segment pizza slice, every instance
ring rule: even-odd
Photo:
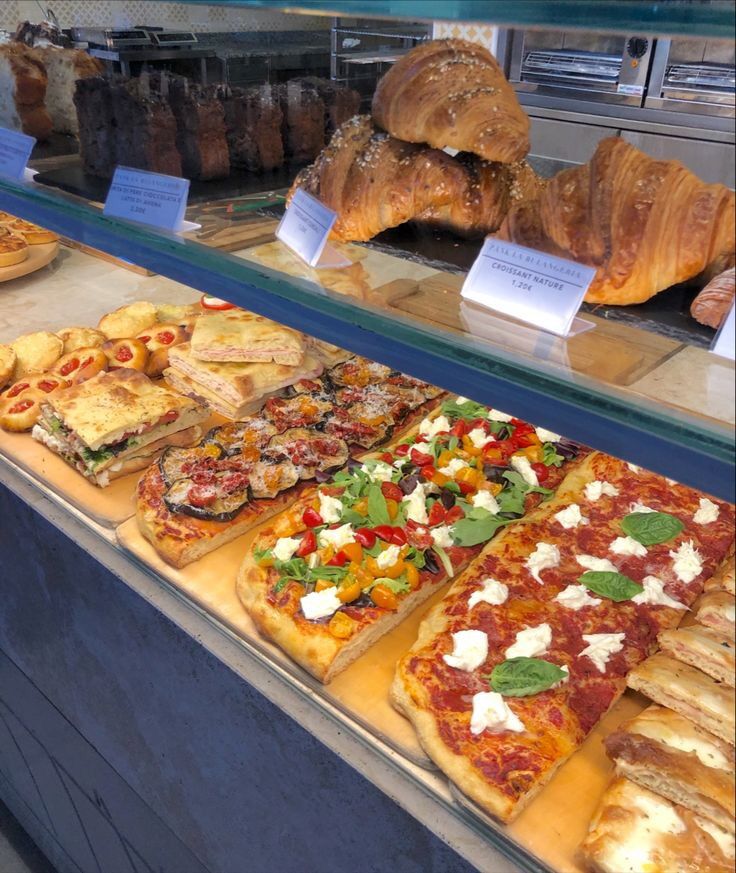
[[[736,683],[736,670],[735,649],[733,641],[711,629],[700,625],[691,625],[687,627],[664,631],[659,637],[660,646],[663,652],[686,664],[696,667],[717,680],[733,688]]]
[[[424,619],[415,645],[399,662],[391,696],[396,706],[410,718],[427,753],[458,787],[491,814],[509,822],[529,803],[625,690],[627,673],[656,649],[658,632],[677,625],[733,543],[734,527],[732,508],[723,502],[707,525],[694,522],[700,494],[595,451],[569,473],[553,497],[517,524],[505,528],[455,581],[447,595]]]
[[[616,765],[617,775],[623,776],[715,822],[726,831],[734,833],[734,825],[736,784],[734,780],[734,747],[707,732],[679,714],[657,705],[652,705],[634,718],[623,724],[604,740],[607,753]]]
[[[296,366],[302,363],[305,353],[305,339],[301,333],[257,314],[235,308],[227,310],[208,312],[196,320],[191,339],[191,352],[194,358],[202,361],[243,362],[273,362],[281,365]]]
[[[724,591],[713,591],[703,595],[698,602],[695,618],[701,624],[711,628],[733,641],[736,630],[736,597]]]
[[[736,597],[736,572],[733,553],[713,577],[706,582],[705,589],[706,592],[719,591],[724,591]]]
[[[735,855],[733,835],[712,822],[624,778],[616,778],[607,789],[581,848],[581,855],[587,869],[596,873],[691,873],[696,870],[711,873],[733,873]]]

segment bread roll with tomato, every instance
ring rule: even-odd
[[[100,347],[107,339],[106,335],[97,329],[85,327],[68,327],[56,332],[57,336],[63,341],[64,345],[63,351],[65,355],[78,349],[94,347]]]
[[[0,427],[7,431],[14,432],[23,432],[31,430],[40,417],[40,405],[46,397],[43,391],[29,388],[17,396],[0,400]]]
[[[0,391],[9,382],[12,377],[16,363],[16,354],[10,345],[0,344]]]
[[[107,341],[101,348],[108,358],[108,366],[111,371],[123,368],[133,369],[144,373],[148,361],[149,355],[147,347],[141,340],[135,338]]]
[[[172,324],[158,324],[138,335],[137,339],[145,344],[149,352],[149,356],[144,373],[152,378],[160,376],[169,364],[169,349],[188,340],[188,333],[182,325]]]
[[[80,384],[100,372],[108,368],[108,362],[107,355],[98,347],[82,347],[70,352],[62,357],[53,368],[53,373],[67,380],[72,384]]]

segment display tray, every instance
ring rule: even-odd
[[[410,723],[390,705],[389,692],[396,664],[415,641],[421,621],[429,609],[445,595],[449,582],[329,684],[323,686],[272,644],[260,636],[236,594],[236,577],[242,558],[258,533],[259,527],[183,569],[175,569],[163,562],[139,531],[135,518],[128,519],[115,531],[120,545],[178,592],[184,595],[269,659],[310,687],[317,697],[334,706],[410,761],[429,769],[436,769],[421,747]],[[456,803],[496,832],[513,841],[536,861],[533,867],[567,873],[583,871],[576,859],[577,848],[585,835],[591,818],[611,776],[611,766],[600,741],[625,719],[630,719],[646,706],[645,698],[628,691],[586,739],[585,743],[555,775],[546,788],[511,825],[505,826],[494,820],[452,784],[451,790]]]
[[[8,266],[0,267],[0,283],[25,276],[38,270],[50,263],[57,256],[59,249],[59,242],[55,241],[50,243],[29,246],[28,257],[22,262]]]
[[[143,473],[135,472],[114,480],[105,488],[96,487],[82,475],[70,467],[64,460],[41,443],[32,438],[29,433],[12,433],[0,430],[0,453],[26,472],[41,480],[48,489],[103,527],[113,529],[135,513],[134,495],[137,483]],[[213,416],[202,425],[203,434],[210,428],[223,423],[225,419],[219,416]]]

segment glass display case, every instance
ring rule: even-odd
[[[198,305],[202,294],[250,311],[307,335],[565,437],[728,502],[736,499],[735,362],[712,351],[716,330],[693,319],[689,307],[706,280],[695,276],[634,306],[584,302],[580,314],[593,328],[565,338],[501,316],[460,296],[464,280],[480,250],[484,236],[467,239],[420,219],[385,229],[368,240],[332,243],[346,261],[343,267],[310,267],[275,236],[291,185],[338,128],[336,89],[351,88],[347,54],[335,54],[335,41],[364,33],[400,35],[402,53],[429,34],[475,38],[491,46],[497,26],[532,32],[543,49],[544,31],[609,33],[619,57],[632,33],[653,41],[699,39],[714,50],[733,39],[734,9],[732,2],[519,2],[512,4],[452,0],[436,5],[405,0],[277,3],[261,0],[149,5],[149,21],[77,21],[123,38],[125,32],[196,33],[199,50],[219,59],[197,83],[180,87],[180,76],[133,64],[124,88],[130,102],[170,103],[171,117],[179,117],[180,174],[191,178],[185,231],[174,233],[108,216],[102,210],[115,161],[101,171],[76,146],[88,133],[82,113],[75,131],[55,131],[36,146],[29,165],[34,175],[18,182],[0,176],[0,209],[59,234],[62,255],[0,288],[0,341],[69,324],[94,326],[103,315],[135,300],[181,307]],[[387,794],[423,826],[415,833],[403,818],[387,826],[387,847],[400,845],[399,823],[420,847],[424,830],[433,836],[423,851],[442,869],[559,871],[582,870],[576,851],[610,775],[600,739],[643,707],[635,697],[622,697],[535,802],[508,826],[500,823],[438,770],[409,723],[388,702],[394,664],[413,643],[425,610],[418,610],[337,678],[324,685],[263,637],[239,603],[234,583],[244,551],[254,545],[251,531],[186,566],[174,567],[140,533],[134,515],[135,486],[128,476],[101,490],[75,477],[26,435],[0,433],[2,482],[26,506],[38,495],[40,513],[102,565],[105,579],[124,583],[188,637],[194,637],[243,684],[261,693],[377,787],[378,808]],[[204,171],[210,153],[200,146],[194,163],[181,138],[185,114],[198,114],[197,143],[214,137],[207,101],[215,101],[225,123],[233,106],[262,118],[281,104],[276,131],[284,140],[280,161],[267,158],[272,141],[260,142],[258,157],[242,157],[235,135],[224,138],[227,170]],[[300,76],[263,74],[256,103],[228,75],[230,52],[253,49],[255,21],[265,43],[300,59],[317,45],[322,66],[332,24],[332,78],[315,79],[310,62],[298,62]],[[211,814],[217,849],[198,835],[187,842],[187,822],[201,813],[193,781],[186,802],[163,818],[208,870],[228,864],[226,826]],[[93,126],[97,144],[127,137],[111,91],[102,91]],[[156,800],[146,797],[145,781],[108,728],[119,760],[108,762],[152,805],[165,802],[166,765],[155,778]],[[322,101],[317,150],[307,154],[308,131],[288,121],[297,87],[300,108]],[[6,626],[0,645],[32,671],[48,669]],[[92,731],[94,706],[70,706],[69,718]],[[530,157],[531,170],[545,181],[563,166]],[[154,729],[141,725],[146,754],[163,757]],[[142,670],[147,655],[144,635],[133,644],[135,665]],[[733,148],[733,118],[722,117],[724,143]],[[216,680],[224,698],[234,693],[224,670]],[[201,802],[223,810],[228,804],[214,792]],[[352,25],[346,15],[377,20],[374,27]],[[72,675],[61,670],[60,686],[69,689]],[[176,742],[187,742],[184,726],[175,727]],[[370,93],[354,107],[369,113]],[[162,725],[169,714],[163,709],[150,717]],[[218,717],[230,704],[210,701]],[[308,763],[309,778],[318,779],[319,765]],[[205,715],[198,710],[197,729],[206,729]],[[341,863],[361,866],[348,851]],[[56,706],[53,681],[44,689]],[[362,788],[345,786],[356,801]],[[271,69],[261,56],[247,61]],[[174,38],[161,42],[175,54]],[[141,707],[155,704],[145,691]]]

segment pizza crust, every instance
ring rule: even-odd
[[[736,665],[734,643],[712,629],[698,625],[692,625],[687,627],[665,631],[659,635],[660,646],[664,652],[684,663],[695,667],[719,681],[733,688],[735,684]]]
[[[713,591],[703,595],[698,602],[695,617],[697,622],[713,629],[733,641],[736,634],[736,598],[732,595],[725,591]]]

